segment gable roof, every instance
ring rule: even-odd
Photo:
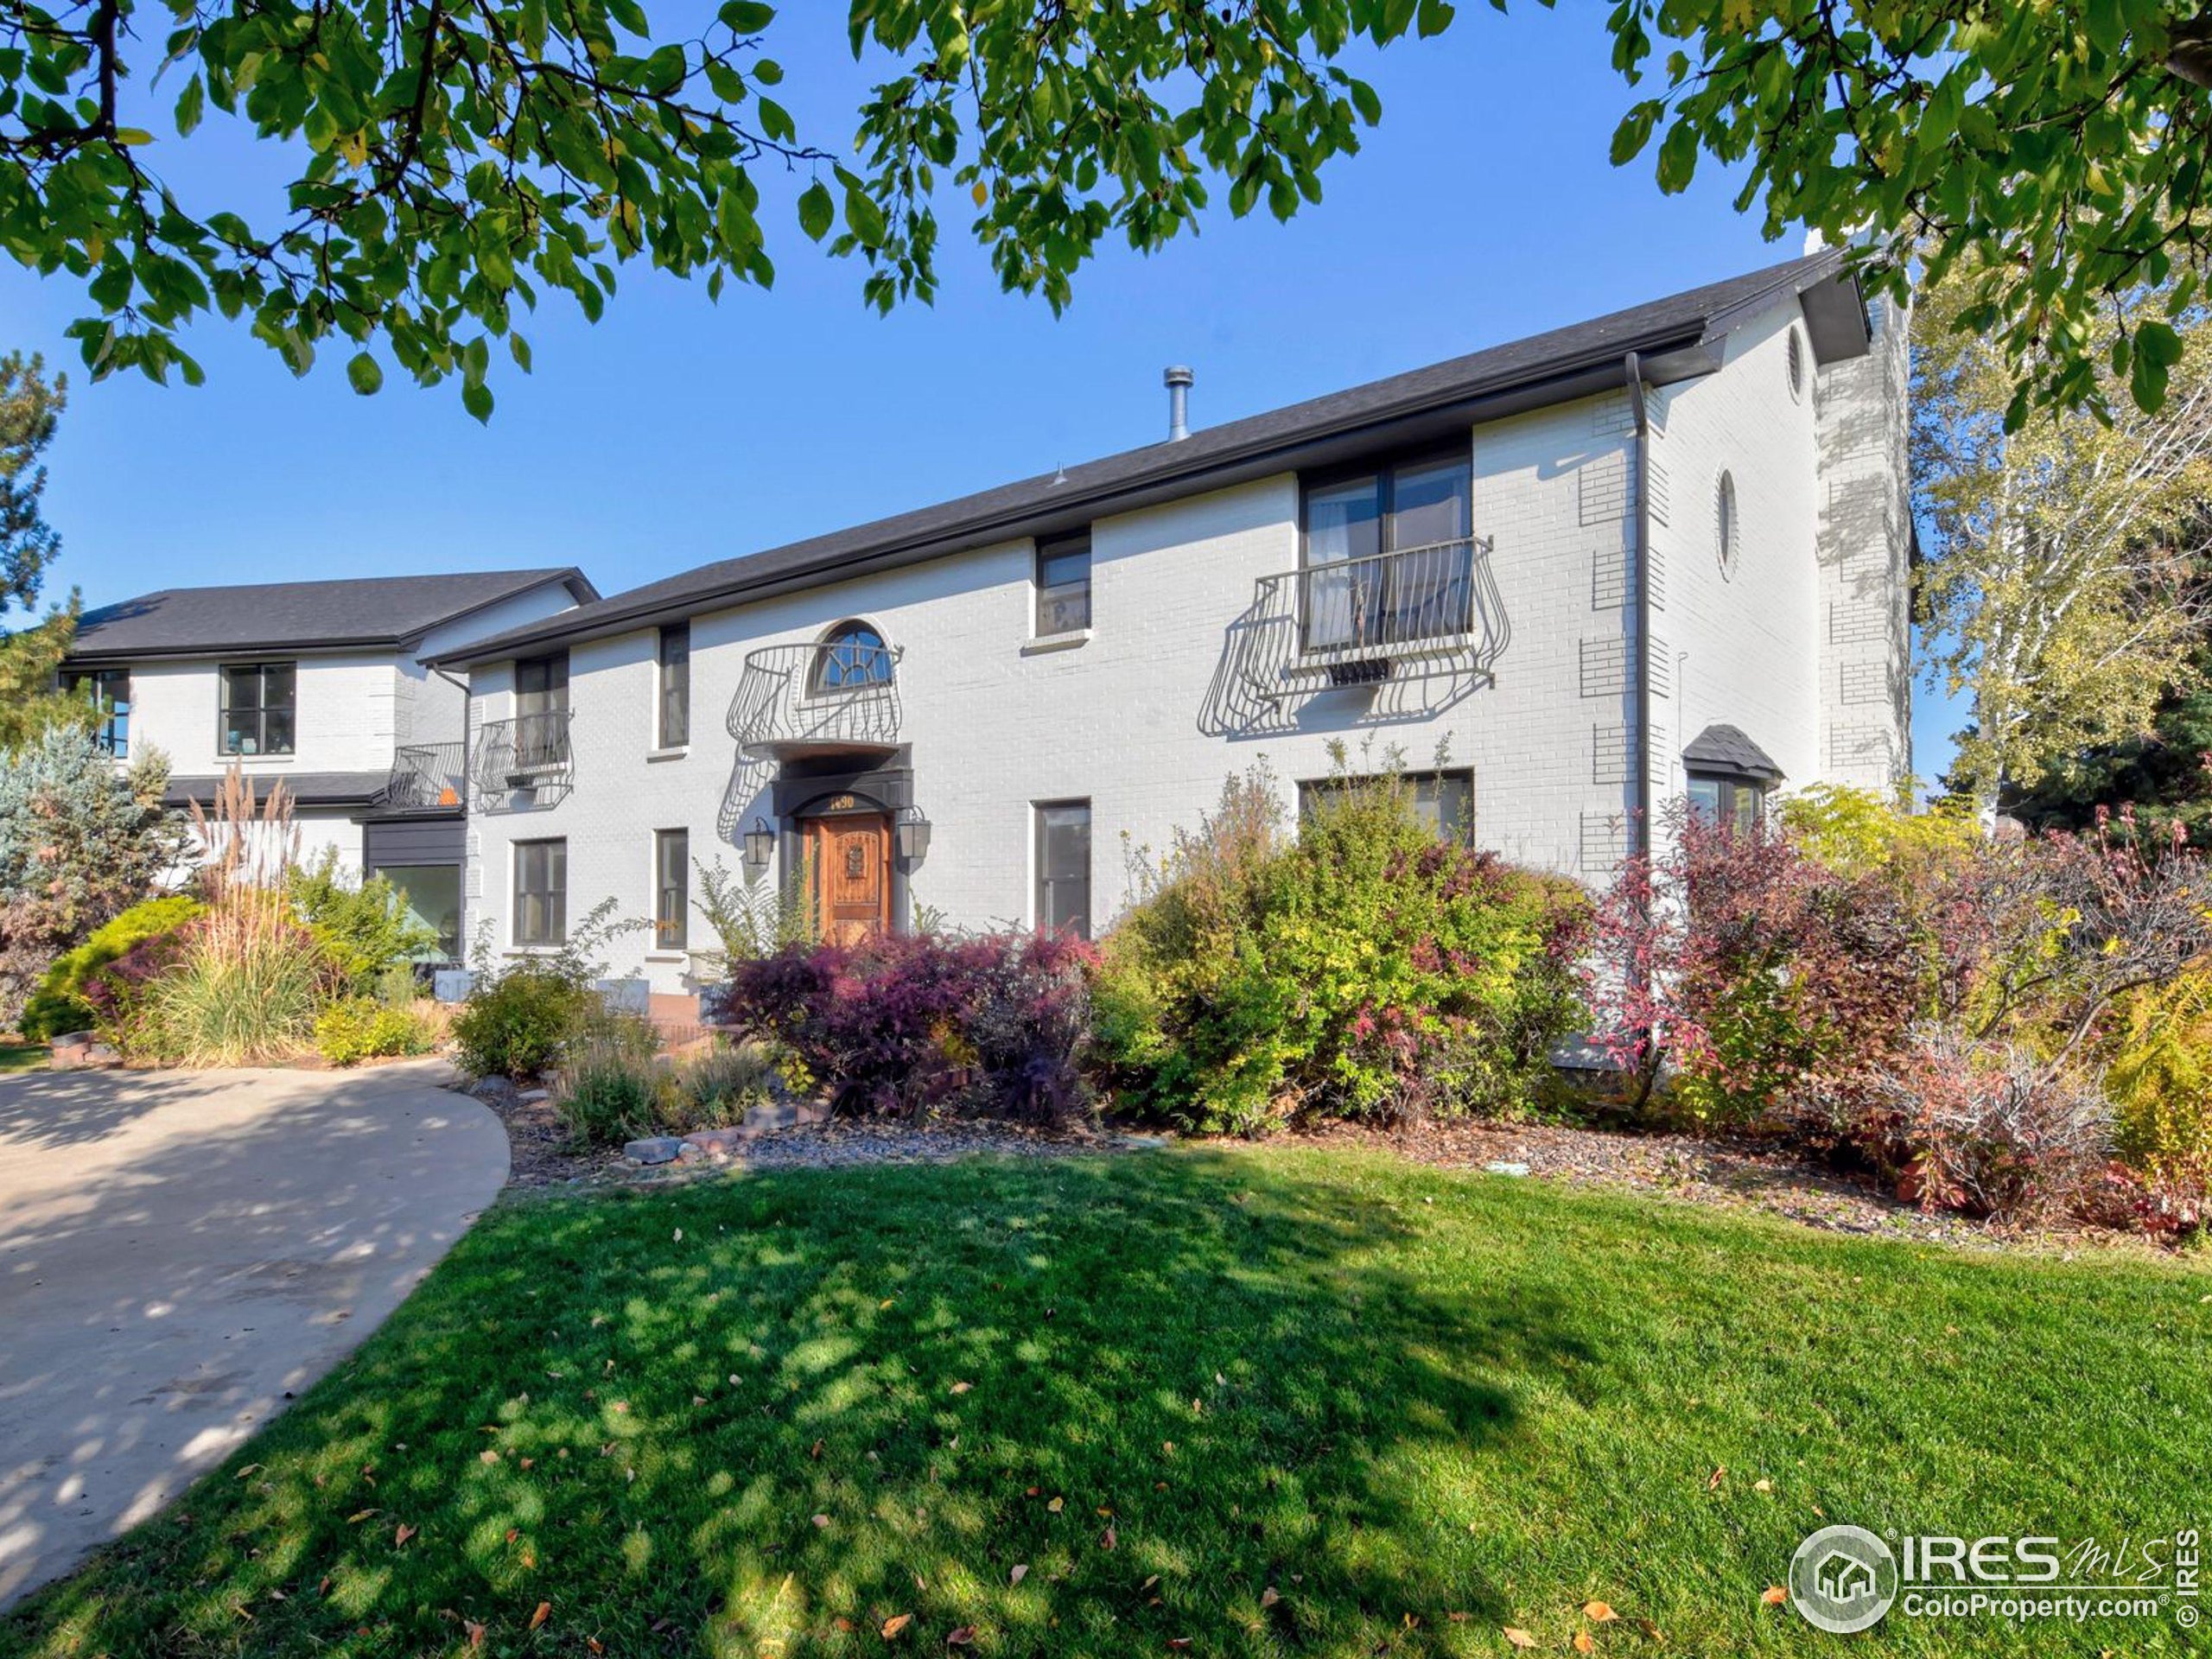
[[[1080,529],[1095,518],[1299,467],[1327,464],[1382,445],[1437,439],[1452,428],[1624,386],[1625,353],[1637,352],[1645,380],[1662,385],[1719,367],[1720,338],[1756,310],[1788,294],[1803,302],[1813,352],[1821,363],[1866,353],[1869,341],[1864,303],[1840,250],[1830,249],[1583,322],[1238,421],[872,523],[689,570],[440,656],[441,664],[469,664],[634,630],[709,610],[1013,539]]]
[[[598,591],[576,567],[566,567],[162,589],[88,611],[80,618],[69,655],[71,664],[119,658],[308,649],[405,649],[432,630],[505,600],[557,582],[582,603],[598,600]]]

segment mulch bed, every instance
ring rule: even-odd
[[[1412,1124],[1387,1128],[1344,1123],[1318,1125],[1291,1138],[1317,1147],[1355,1147],[1383,1151],[1444,1168],[1482,1170],[1493,1164],[1527,1165],[1529,1178],[1673,1199],[1711,1207],[1764,1211],[1824,1230],[1933,1243],[1966,1248],[2070,1251],[2078,1248],[2156,1249],[2138,1236],[2087,1227],[2018,1227],[1951,1214],[1923,1212],[1864,1180],[1820,1167],[1764,1142],[1663,1134],[1630,1134],[1563,1126],[1456,1122]]]

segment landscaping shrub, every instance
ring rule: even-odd
[[[375,998],[354,996],[332,1002],[316,1017],[313,1037],[317,1052],[333,1065],[349,1066],[365,1059],[423,1053],[431,1046],[431,1033],[428,1023],[410,1008],[396,1007]]]
[[[312,1041],[316,1016],[331,988],[327,968],[307,931],[284,913],[277,893],[263,898],[236,897],[218,905],[173,936],[177,949],[144,987],[137,1002],[135,1044],[144,1056],[194,1066],[237,1066],[283,1059],[298,1052]]]
[[[2202,963],[2164,986],[2143,988],[2128,995],[2118,1009],[2109,1038],[2101,1052],[2106,1086],[2117,1115],[2116,1141],[2124,1159],[2152,1179],[2202,1192],[2212,1183],[2212,963]]]
[[[472,1077],[503,1077],[522,1081],[539,1076],[559,1060],[564,1045],[577,1031],[595,1001],[588,988],[555,969],[524,964],[474,987],[452,1025],[458,1063]]]
[[[65,1033],[92,1028],[99,1016],[88,997],[95,976],[141,943],[172,932],[205,912],[205,906],[193,897],[180,894],[149,899],[129,908],[93,931],[85,942],[56,959],[25,1005],[19,1026],[23,1037],[43,1041]]]
[[[739,1124],[750,1107],[768,1103],[772,1097],[776,1065],[772,1053],[764,1044],[718,1042],[709,1050],[683,1063],[676,1072],[675,1086],[664,1103],[663,1121],[669,1132],[678,1135]]]
[[[288,883],[292,902],[347,995],[371,995],[388,969],[406,964],[436,947],[436,935],[413,918],[402,892],[381,875],[372,875],[353,886],[339,872],[336,849],[327,849],[316,863],[291,870]]]
[[[1279,791],[1263,767],[1228,783],[1217,810],[1176,841],[1157,870],[1141,873],[1139,901],[1107,938],[1099,995],[1098,1051],[1121,1097],[1196,1129],[1254,1135],[1309,1112],[1386,1120],[1514,1109],[1544,1074],[1550,1046],[1580,1024],[1582,1001],[1574,970],[1589,908],[1579,888],[1439,837],[1414,814],[1411,787],[1400,774],[1351,779],[1338,758],[1338,777],[1317,796],[1294,842],[1283,832]]]
[[[15,1027],[27,999],[59,956],[85,941],[94,930],[149,896],[179,862],[185,839],[180,817],[161,804],[168,773],[158,758],[140,757],[122,777],[85,730],[60,725],[0,754],[0,1028]]]
[[[965,1109],[1045,1122],[1087,1113],[1091,1100],[1080,1068],[1090,1024],[1089,976],[1096,957],[1085,941],[1021,932],[957,938],[940,935],[874,938],[855,944],[789,949],[732,965],[732,979],[710,997],[709,1019],[741,1033],[784,1045],[808,1077],[828,1091],[834,1109],[917,1115],[934,1109]]]
[[[658,1058],[659,1038],[657,1029],[645,1018],[600,1010],[582,1020],[568,1046],[556,1100],[558,1112],[573,1135],[593,1144],[613,1144],[660,1129],[675,1082]]]

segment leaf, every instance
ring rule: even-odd
[[[1717,1490],[1722,1484],[1726,1472],[1726,1465],[1719,1465],[1715,1468],[1707,1482],[1708,1490]]]
[[[813,1525],[817,1529],[825,1529],[831,1524],[830,1516],[823,1513],[817,1513],[811,1517]]]
[[[1104,1550],[1112,1551],[1116,1548],[1117,1539],[1115,1528],[1109,1524],[1105,1529],[1102,1540],[1102,1546]]]
[[[835,216],[835,207],[829,190],[817,180],[810,184],[799,198],[798,205],[798,218],[802,230],[811,240],[820,241],[829,230]]]
[[[1023,1563],[1014,1566],[1009,1573],[1009,1586],[1019,1586],[1030,1570],[1028,1564]]]
[[[1586,1603],[1582,1610],[1585,1617],[1596,1624],[1613,1621],[1618,1617],[1615,1610],[1608,1604],[1601,1600],[1592,1600]]]
[[[1769,1605],[1782,1605],[1788,1600],[1788,1592],[1782,1586],[1770,1586],[1763,1593],[1761,1599],[1764,1604]]]
[[[955,1395],[963,1395],[972,1390],[973,1383],[968,1381],[959,1381],[951,1386],[950,1392]]]
[[[1269,1586],[1264,1589],[1260,1600],[1260,1605],[1263,1610],[1272,1608],[1282,1599],[1274,1586]]]
[[[486,1625],[475,1621],[466,1621],[464,1626],[468,1644],[473,1649],[480,1649],[483,1645],[486,1634]]]
[[[1533,1649],[1537,1646],[1537,1640],[1528,1630],[1519,1627],[1503,1627],[1503,1633],[1507,1641],[1515,1647],[1522,1649]]]
[[[397,1527],[394,1538],[394,1548],[403,1546],[411,1538],[416,1535],[417,1528],[403,1523]]]
[[[1763,1478],[1754,1483],[1753,1491],[1764,1493],[1772,1491],[1773,1484],[1770,1478]]]
[[[975,1643],[977,1634],[976,1627],[972,1625],[962,1625],[955,1628],[947,1634],[946,1645],[953,1647],[970,1646]]]
[[[1065,1507],[1065,1497],[1057,1496],[1046,1504],[1049,1512],[1057,1514],[1062,1512]]]
[[[534,1631],[543,1626],[550,1617],[551,1607],[550,1600],[542,1600],[536,1607],[528,1623],[528,1629]]]
[[[895,1639],[912,1622],[912,1615],[901,1613],[892,1617],[884,1621],[880,1630],[881,1637],[887,1640]]]
[[[488,386],[480,382],[463,385],[462,398],[465,410],[481,423],[488,423],[493,405],[493,397]]]
[[[1584,1654],[1590,1654],[1595,1650],[1595,1643],[1589,1633],[1586,1630],[1578,1630],[1573,1639],[1573,1646],[1575,1651]]]

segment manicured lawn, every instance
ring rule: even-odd
[[[28,1044],[8,1039],[0,1039],[0,1075],[43,1068],[48,1065],[50,1051],[45,1044]]]
[[[2212,1459],[2212,1274],[2131,1259],[1993,1259],[1837,1240],[1768,1223],[1337,1153],[1197,1150],[1097,1160],[776,1174],[643,1197],[510,1203],[488,1216],[381,1334],[173,1511],[0,1624],[0,1652],[29,1656],[399,1655],[483,1654],[741,1655],[941,1653],[957,1626],[982,1654],[1192,1655],[1504,1654],[1507,1624],[1566,1653],[1592,1598],[1621,1614],[1592,1630],[1599,1654],[2181,1652],[2172,1625],[2136,1619],[2073,1630],[1891,1619],[1871,1636],[1827,1637],[1760,1596],[1823,1518],[1919,1532],[2145,1535],[2199,1523]]]

